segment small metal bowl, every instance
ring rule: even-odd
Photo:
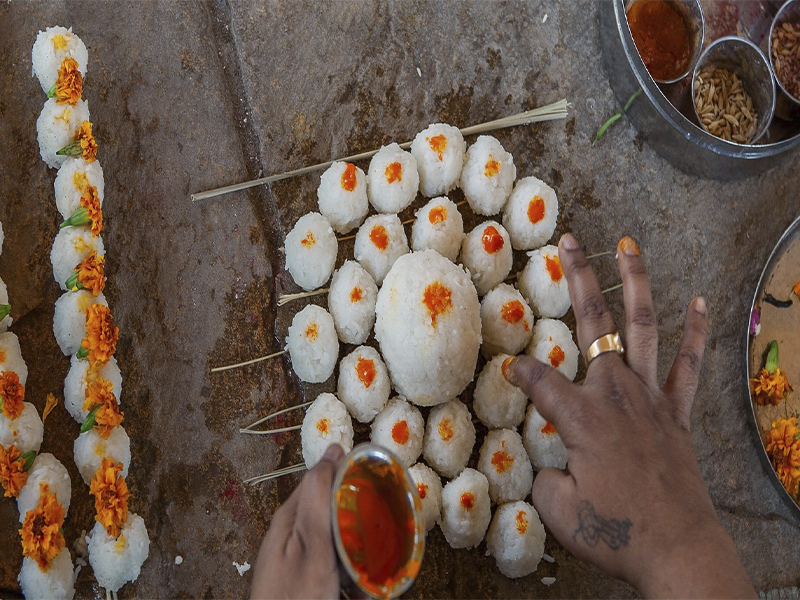
[[[770,67],[775,76],[779,91],[776,100],[776,104],[775,115],[783,120],[790,121],[800,119],[800,100],[789,93],[777,75],[773,61],[772,48],[773,31],[785,22],[789,20],[800,22],[800,1],[794,0],[787,0],[778,11],[774,19],[770,28],[768,42],[768,57]]]
[[[750,41],[734,36],[720,38],[708,46],[699,59],[692,74],[691,87],[691,96],[694,113],[699,124],[700,120],[695,102],[695,82],[700,71],[707,66],[724,68],[735,73],[742,82],[745,89],[750,96],[758,116],[758,122],[753,138],[746,144],[739,144],[733,141],[727,142],[736,145],[751,145],[762,137],[769,127],[775,111],[776,91],[769,62],[759,48]]]

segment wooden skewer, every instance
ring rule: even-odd
[[[288,352],[289,351],[285,349],[278,352],[239,363],[217,367],[212,368],[210,372],[213,373],[237,368],[257,363],[266,360],[280,356]]]
[[[602,290],[602,293],[605,294],[621,289],[623,285],[624,284],[620,283],[616,285],[606,289]]]
[[[285,413],[309,406],[313,401],[309,401],[304,403],[303,403],[280,410],[270,414],[260,419],[244,428],[245,430],[250,430],[268,420],[278,416]]]
[[[258,476],[253,477],[244,481],[246,483],[253,485],[294,473],[306,470],[306,466],[305,463],[301,463],[283,468],[272,472]]]
[[[615,251],[604,251],[606,252],[602,252],[593,254],[586,256],[587,260],[589,260],[609,255],[615,254]]]
[[[279,295],[277,305],[279,307],[291,301],[308,297],[312,297],[317,295],[321,295],[329,292],[329,288],[322,288],[315,290],[306,292],[289,294],[285,294]]]
[[[268,435],[287,432],[294,431],[301,429],[301,425],[295,425],[276,429],[266,430],[260,430],[258,431],[245,428],[241,428],[238,432],[244,434],[257,435]]]

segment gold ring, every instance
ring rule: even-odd
[[[587,367],[598,355],[608,352],[615,352],[619,355],[624,355],[624,348],[619,333],[614,333],[602,336],[597,339],[591,344],[586,353],[586,359]]]

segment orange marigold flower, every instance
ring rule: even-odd
[[[81,345],[88,354],[88,359],[92,366],[101,367],[108,363],[109,359],[115,352],[119,334],[119,329],[114,324],[110,309],[106,306],[101,304],[92,304],[86,310],[86,335],[83,339]]]
[[[800,438],[800,429],[797,424],[797,417],[785,419],[778,419],[772,422],[772,429],[766,435],[766,450],[773,466],[780,480],[789,493],[796,496],[800,485]]]
[[[84,193],[80,200],[81,207],[86,208],[88,217],[91,222],[91,232],[94,237],[99,236],[103,230],[103,218],[96,186],[89,185],[85,194]]]
[[[92,123],[88,121],[84,120],[74,137],[75,142],[80,142],[81,152],[81,156],[88,162],[92,162],[96,161],[97,147],[96,141],[92,133]]]
[[[63,525],[65,513],[63,505],[57,501],[55,494],[46,493],[45,483],[40,483],[40,501],[38,506],[27,513],[22,527],[19,531],[22,539],[23,555],[36,561],[42,570],[46,571],[52,562],[65,546],[65,541],[60,529]]]
[[[22,460],[20,451],[16,446],[12,445],[6,449],[0,443],[0,485],[2,485],[5,491],[5,497],[18,497],[20,491],[27,481],[28,475],[24,470],[24,460]]]
[[[95,497],[96,520],[105,527],[108,534],[115,538],[119,536],[120,528],[127,520],[128,507],[127,502],[130,495],[126,482],[120,474],[123,468],[122,463],[115,463],[112,458],[106,457],[92,479],[90,485],[90,494]]]
[[[23,402],[24,402],[25,392],[24,386],[20,383],[18,375],[12,371],[5,371],[0,374],[0,402],[2,402],[2,414],[7,418],[11,420],[18,419],[24,407]]]
[[[766,369],[762,369],[756,377],[750,380],[750,390],[759,405],[776,405],[787,396],[790,390],[792,389],[785,374],[781,372],[780,368],[776,368],[775,372],[771,375]]]
[[[108,439],[112,430],[122,423],[124,415],[120,412],[118,400],[113,393],[113,383],[101,377],[97,377],[89,382],[86,387],[83,409],[89,411],[99,407],[95,415],[95,427],[103,439]]]
[[[795,295],[799,298],[800,298],[800,281],[799,281],[793,286],[792,290]]]
[[[104,266],[105,260],[105,256],[98,256],[96,251],[92,251],[87,258],[76,268],[77,274],[77,278],[85,289],[89,291],[95,296],[102,292],[105,286]]]
[[[58,72],[58,78],[56,84],[56,100],[57,104],[65,104],[76,105],[81,97],[83,80],[82,75],[78,68],[78,64],[76,60],[70,57],[66,57],[62,62]]]

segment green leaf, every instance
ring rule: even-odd
[[[85,207],[81,207],[74,212],[70,217],[61,223],[60,228],[64,228],[68,226],[80,226],[88,224],[92,221],[91,220],[88,214],[88,209]]]
[[[49,90],[47,93],[47,97],[52,99],[56,97],[57,89],[57,84],[53,84],[53,85]]]
[[[776,340],[774,340],[770,343],[766,361],[765,368],[770,375],[774,374],[778,368],[778,344]]]
[[[624,106],[623,111],[626,112],[628,111],[630,107],[633,103],[641,94],[643,90],[641,87],[635,92],[633,93]]]
[[[59,150],[55,153],[60,156],[68,156],[72,157],[81,155],[82,149],[80,141],[73,141],[68,144]]]
[[[85,358],[89,355],[89,350],[81,346],[77,352],[76,353],[76,357],[79,361]]]
[[[24,461],[23,472],[27,472],[32,467],[37,456],[36,451],[31,450],[21,455],[22,460]]]
[[[9,304],[0,304],[0,321],[2,320],[10,313],[11,309],[11,305]]]
[[[79,272],[78,270],[74,270],[70,277],[65,281],[65,286],[68,290],[73,291],[84,288],[83,283],[78,280]]]
[[[593,146],[603,136],[609,127],[622,117],[622,113],[617,113],[610,118],[600,127],[593,142]]]
[[[102,406],[101,404],[97,404],[88,414],[86,418],[82,424],[80,430],[81,433],[86,433],[94,427],[97,413]]]

